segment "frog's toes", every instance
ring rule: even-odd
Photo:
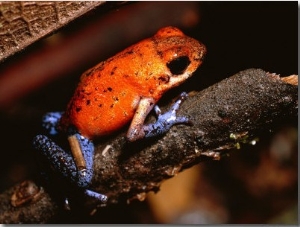
[[[184,100],[187,100],[185,99],[189,96],[188,95],[186,92],[182,92],[179,97],[177,101],[173,104],[168,112],[170,111],[174,114],[175,114]]]
[[[155,123],[144,126],[145,137],[150,137],[165,133],[174,125],[179,124],[191,124],[191,121],[187,118],[189,117],[181,116],[176,116],[176,114],[182,103],[187,97],[188,96],[186,92],[182,92],[180,95],[179,99],[174,103],[168,111],[162,114],[160,108],[157,106],[154,107],[154,110],[157,115],[157,120]]]
[[[108,197],[106,195],[98,193],[97,192],[86,189],[84,190],[86,191],[84,191],[87,196],[92,197],[96,199],[101,201],[102,203],[106,203],[108,199]]]

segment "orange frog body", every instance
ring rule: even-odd
[[[201,64],[205,51],[205,47],[196,40],[186,36],[178,28],[168,27],[160,30],[152,37],[144,40],[126,49],[104,62],[102,62],[84,73],[72,99],[69,104],[67,110],[62,119],[62,124],[67,126],[74,125],[82,135],[91,138],[109,134],[119,129],[127,123],[131,121],[141,100],[147,98],[152,105],[156,103],[166,91],[184,82],[197,68]],[[176,63],[180,64],[178,68],[176,70]],[[175,65],[173,70],[171,64]]]
[[[182,95],[180,100],[175,103],[172,110],[162,116],[159,109],[155,106],[155,111],[158,115],[158,121],[151,125],[144,125],[145,118],[166,91],[181,84],[192,75],[202,62],[206,51],[205,46],[198,41],[185,35],[178,29],[174,27],[166,27],[161,29],[153,36],[127,48],[116,55],[88,70],[82,75],[80,82],[67,108],[66,113],[51,113],[44,117],[44,125],[51,135],[63,131],[75,137],[75,145],[70,143],[73,156],[75,160],[71,167],[78,170],[78,175],[86,176],[88,172],[92,172],[92,166],[85,156],[89,153],[93,153],[90,143],[92,138],[110,134],[118,130],[131,121],[126,138],[131,141],[160,134],[166,132],[173,124],[186,123],[189,119],[182,117],[176,117],[175,113],[186,94]],[[36,148],[45,152],[47,157],[53,155],[49,153],[49,146],[54,150],[58,149],[56,144],[47,137],[40,135],[35,138],[34,144]],[[73,179],[80,187],[86,188],[90,180],[78,180],[78,176]],[[80,159],[85,159],[80,169],[75,159]],[[72,169],[71,173],[62,173],[67,176],[74,174]],[[57,163],[57,159],[49,161]],[[169,125],[170,118],[174,119]],[[66,159],[65,156],[56,158]]]

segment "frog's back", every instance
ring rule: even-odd
[[[157,86],[150,76],[144,76],[153,74],[152,65],[146,67],[149,61],[149,56],[155,56],[153,49],[152,42],[148,39],[128,48],[114,56],[90,69],[83,74],[65,113],[62,118],[61,125],[66,126],[73,125],[79,130],[81,134],[89,138],[110,134],[128,123],[132,119],[138,104],[141,97],[154,96],[159,96],[153,93]],[[159,62],[153,58],[151,63],[158,66]]]
[[[116,73],[115,70],[108,65],[104,68],[92,69],[92,73],[88,75],[89,71],[82,75],[81,81],[78,86],[74,94],[62,119],[62,124],[66,126],[73,125],[81,132],[81,134],[89,138],[97,136],[107,135],[120,128],[129,121],[134,116],[135,108],[134,103],[138,103],[139,97],[133,92],[131,87],[122,80],[122,75]]]
[[[205,53],[205,47],[196,40],[184,35],[179,29],[171,27],[167,27],[160,30],[153,36],[127,48],[121,52],[105,61],[100,63],[83,74],[76,90],[61,121],[61,127],[65,129],[70,125],[75,126],[81,134],[89,138],[109,134],[119,129],[126,124],[132,119],[141,98],[147,97],[152,99],[154,103],[157,102],[164,92],[180,84],[190,76],[202,62],[202,59]],[[183,57],[187,58],[187,66],[176,74],[168,67],[169,63]]]

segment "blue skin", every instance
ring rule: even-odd
[[[84,137],[74,128],[70,127],[68,131],[68,135],[75,135],[79,142],[86,164],[86,171],[80,171],[77,167],[71,153],[65,151],[47,136],[43,135],[37,135],[33,141],[34,148],[41,152],[55,168],[57,170],[67,179],[74,183],[79,187],[83,189],[85,194],[102,202],[106,202],[108,198],[104,195],[87,189],[92,181],[93,171],[94,145],[92,141]],[[171,106],[170,110],[162,114],[158,106],[153,107],[158,118],[156,122],[152,124],[146,125],[143,128],[146,138],[157,136],[166,133],[173,125],[177,124],[190,123],[187,117],[182,116],[177,118],[176,113],[179,108],[182,101],[186,99],[187,95],[184,91],[178,100]],[[43,126],[50,135],[54,136],[58,134],[57,127],[58,124],[63,112],[49,112],[43,118]]]

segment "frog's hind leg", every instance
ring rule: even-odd
[[[73,157],[70,153],[66,152],[59,146],[48,137],[44,135],[37,135],[34,139],[33,143],[34,147],[44,155],[49,161],[56,170],[66,178],[70,180],[78,186],[83,189],[86,195],[93,197],[103,202],[107,200],[106,196],[96,192],[86,189],[91,182],[93,174],[93,161],[94,147],[92,142],[78,134],[76,136],[78,139],[82,149],[83,155],[86,161],[86,169],[82,172],[78,171],[78,170]]]

